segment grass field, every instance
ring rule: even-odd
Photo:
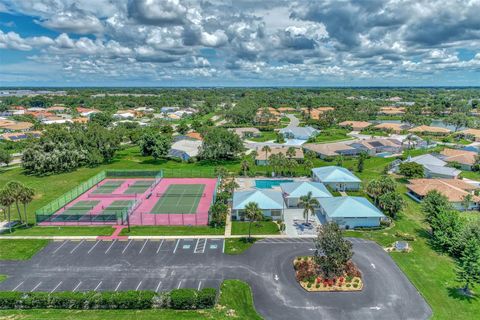
[[[265,132],[261,132],[261,136],[257,137],[248,138],[247,140],[258,142],[263,142],[273,140],[275,140],[277,136],[276,132],[272,131],[263,131]]]
[[[2,235],[11,236],[66,236],[70,235],[77,236],[102,236],[111,235],[114,231],[111,226],[80,227],[70,226],[51,226],[45,227],[35,226],[37,227],[25,228],[14,228],[12,233],[7,232],[1,235],[0,236],[0,240]]]
[[[132,320],[155,320],[159,319],[166,320],[205,320],[210,319],[225,320],[230,319],[249,320],[262,319],[257,313],[254,308],[251,290],[248,284],[238,280],[227,280],[222,283],[218,306],[217,308],[197,311],[186,311],[155,309],[153,310],[54,310],[50,309],[34,310],[0,310],[0,319],[45,320]],[[233,310],[235,317],[226,314],[229,310]]]
[[[28,240],[22,239],[14,240],[4,239],[0,239],[0,260],[25,260],[30,259],[34,255],[40,250],[44,248],[49,242],[49,240]]]
[[[147,235],[160,236],[180,236],[203,235],[223,235],[225,231],[224,232],[224,227],[219,228],[215,228],[208,226],[134,226],[129,233],[127,229],[123,229],[120,235],[127,236],[143,236]]]
[[[323,143],[336,141],[347,140],[352,138],[346,134],[350,131],[342,128],[332,128],[330,129],[326,129],[321,131],[320,134],[315,137],[315,142],[318,143]]]
[[[252,223],[251,228],[251,235],[269,235],[280,234],[278,226],[275,222],[267,221],[261,221]],[[248,235],[249,222],[232,221],[232,235]]]
[[[0,273],[0,282],[4,281],[7,277],[6,275],[1,275]]]
[[[234,255],[236,254],[240,254],[242,253],[253,245],[253,243],[261,239],[257,238],[253,238],[249,241],[245,238],[227,238],[229,239],[225,239],[225,253]]]

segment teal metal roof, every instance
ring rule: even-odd
[[[250,202],[256,202],[260,209],[264,210],[273,209],[284,209],[284,200],[281,192],[272,190],[260,189],[256,189],[254,190],[242,191],[234,192],[232,209],[237,210],[244,209],[246,205]]]
[[[287,197],[292,198],[298,198],[306,195],[310,192],[312,192],[312,197],[317,198],[332,197],[332,195],[322,183],[306,181],[301,182],[297,182],[285,183],[280,184],[282,191]]]
[[[347,182],[361,182],[361,180],[345,168],[336,166],[327,166],[325,167],[313,168],[312,171],[315,176],[317,176],[320,181],[325,183],[325,182],[329,183],[342,182],[342,183]]]
[[[344,197],[334,197],[321,199],[320,202],[321,207],[322,207],[327,215],[332,218],[377,218],[384,217],[383,213],[365,198],[361,197],[353,197],[348,196]]]

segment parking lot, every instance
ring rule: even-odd
[[[311,255],[315,249],[312,238],[271,238],[258,241],[245,253],[237,255],[224,254],[225,246],[224,239],[198,239],[101,241],[54,241],[28,261],[0,261],[1,273],[9,275],[7,279],[0,283],[0,290],[36,291],[55,292],[61,291],[152,290],[157,292],[179,288],[192,288],[199,289],[207,287],[218,288],[224,279],[240,279],[251,285],[256,309],[266,319],[363,319],[426,319],[432,314],[430,309],[418,292],[385,251],[375,243],[366,240],[350,238],[354,251],[353,259],[362,272],[365,286],[361,292],[349,293],[332,292],[328,293],[308,293],[296,283],[292,262],[297,256]]]

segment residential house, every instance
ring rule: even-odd
[[[476,142],[480,142],[480,130],[478,129],[468,129],[458,132],[466,137]]]
[[[312,127],[308,126],[306,127],[288,127],[280,129],[279,132],[287,139],[307,140],[312,137],[313,137],[319,133],[319,131]]]
[[[340,142],[338,143],[314,144],[312,143],[305,144],[302,146],[305,150],[314,152],[318,157],[322,159],[334,157],[341,155],[345,156],[349,156],[358,155],[361,151],[355,148],[348,145],[347,143]]]
[[[283,212],[285,205],[282,193],[279,191],[263,189],[253,189],[255,190],[235,191],[233,195],[232,210],[232,220],[245,220],[245,208],[248,203],[252,202],[257,203],[264,217],[270,217],[274,220],[278,220],[283,219]]]
[[[295,155],[291,158],[299,161],[303,161],[304,159],[304,154],[302,148],[297,147],[279,146],[281,147],[272,146],[270,147],[271,151],[267,152],[263,151],[261,147],[256,148],[256,156],[255,161],[256,165],[268,165],[268,162],[271,155],[283,154],[286,158],[290,158],[287,156],[287,152],[289,148],[293,148],[295,151]]]
[[[30,131],[25,133],[21,132],[18,132],[4,133],[0,135],[0,140],[6,140],[15,142],[31,138],[39,138],[42,134],[41,132],[37,131]]]
[[[196,132],[197,131],[194,131],[187,133],[186,136],[192,139],[198,140],[202,141],[203,139],[200,133]]]
[[[64,117],[54,116],[49,116],[42,119],[41,122],[46,125],[53,124],[60,124],[70,123],[74,122],[70,119]]]
[[[306,181],[301,181],[297,182],[292,182],[279,184],[281,189],[286,203],[288,207],[298,207],[299,202],[301,197],[309,194],[307,193],[311,193],[312,197],[320,201],[322,199],[328,197],[332,197],[332,194],[328,190],[322,183]]]
[[[361,189],[361,180],[352,173],[347,169],[342,167],[336,166],[328,166],[324,167],[320,167],[312,169],[313,180],[322,183],[326,186],[336,191],[355,191]]]
[[[365,152],[369,155],[373,156],[379,153],[388,152],[394,154],[401,153],[403,148],[401,141],[394,139],[364,139],[366,140],[361,140],[351,143],[350,146]]]
[[[384,131],[396,133],[400,133],[407,128],[406,127],[406,126],[400,123],[382,123],[375,125],[373,128]]]
[[[352,128],[353,131],[361,131],[372,125],[372,123],[365,121],[344,121],[340,123],[339,124],[340,127],[348,128]]]
[[[437,178],[456,179],[461,174],[460,170],[447,166],[447,162],[446,162],[431,154],[426,154],[418,156],[408,158],[403,162],[414,162],[423,166],[424,168],[424,177],[429,178]],[[391,171],[394,172],[398,172],[400,161]]]
[[[76,117],[78,118],[74,118],[71,120],[75,123],[88,123],[89,119],[90,118],[84,117]]]
[[[47,112],[58,113],[65,113],[67,110],[67,108],[63,106],[59,105],[55,105],[46,109]]]
[[[474,164],[475,164],[476,160],[478,154],[476,152],[458,149],[452,149],[446,148],[441,151],[439,157],[443,160],[452,165],[458,165],[460,170],[464,170],[471,171]]]
[[[277,109],[278,111],[279,112],[283,114],[290,113],[292,113],[296,111],[296,109],[291,107],[281,107]]]
[[[444,128],[430,126],[424,125],[422,125],[409,129],[408,132],[419,134],[441,135],[447,135],[451,133],[451,130]]]
[[[335,110],[334,109],[333,107],[318,107],[310,110],[310,112],[309,114],[308,108],[303,108],[301,109],[303,113],[305,116],[309,116],[310,118],[315,120],[319,120],[324,113],[331,111]]]
[[[4,121],[0,121],[0,130],[2,130],[5,132],[13,132],[18,131],[23,132],[30,131],[33,127],[35,125],[29,122],[19,122],[7,120],[2,120]]]
[[[407,186],[408,191],[407,194],[408,195],[415,200],[420,202],[430,191],[435,190],[444,195],[457,210],[477,209],[480,201],[480,197],[475,195],[475,191],[480,189],[478,187],[459,179],[412,179]],[[472,199],[466,207],[464,201],[468,194]]]
[[[80,107],[77,107],[76,109],[78,113],[79,113],[81,117],[89,117],[94,114],[97,113],[101,112],[100,111],[96,109]]]
[[[280,113],[275,109],[271,107],[267,108],[261,108],[257,110],[254,121],[257,123],[268,124],[276,123],[278,122],[280,117]]]
[[[197,156],[199,154],[199,150],[202,144],[202,141],[186,137],[180,138],[182,139],[176,138],[174,141],[168,154],[168,156],[175,158],[179,158],[184,161],[187,161],[192,158]]]
[[[180,109],[179,107],[163,107],[159,110],[163,113],[172,113]]]
[[[378,113],[378,114],[389,115],[401,115],[405,114],[405,109],[404,107],[388,106],[386,107],[381,107]]]
[[[259,129],[252,127],[244,127],[242,128],[233,128],[232,131],[236,134],[242,139],[248,138],[257,137],[261,136],[261,133]]]
[[[132,110],[118,110],[113,116],[113,118],[118,119],[134,119],[136,116],[136,112]]]
[[[359,197],[345,196],[343,197],[333,197],[320,199],[320,209],[317,214],[319,217],[320,221],[325,220],[328,222],[334,222],[344,229],[351,229],[365,227],[379,227],[381,220],[385,218],[384,214],[364,197]]]

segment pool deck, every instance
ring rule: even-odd
[[[312,180],[308,177],[283,177],[273,178],[267,177],[257,178],[253,178],[239,177],[235,179],[239,187],[235,189],[238,191],[248,190],[255,189],[256,185],[255,181],[258,180],[291,180],[295,182],[302,181],[310,181]],[[278,188],[279,190],[279,187],[273,187],[272,189]]]

